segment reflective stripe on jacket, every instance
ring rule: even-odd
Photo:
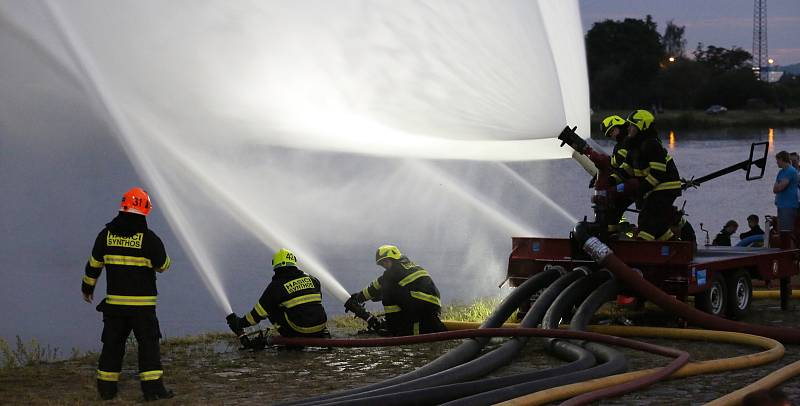
[[[322,304],[321,284],[318,280],[295,267],[282,267],[275,270],[271,281],[258,301],[250,311],[244,317],[252,326],[268,318],[282,336],[311,335],[321,332],[326,328],[327,317]]]
[[[436,306],[437,311],[441,306],[440,294],[428,271],[404,257],[397,261],[393,261],[393,266],[376,279],[369,283],[361,292],[367,300],[382,301],[387,318],[387,322],[391,323],[393,317],[408,317],[415,318],[418,313],[425,311],[429,312],[430,305]]]
[[[624,165],[625,172],[639,179],[638,198],[645,199],[652,193],[658,191],[668,191],[681,195],[681,184],[679,172],[672,158],[663,147],[656,134],[641,134],[639,139],[628,143],[629,150]]]
[[[103,311],[117,309],[153,309],[157,303],[156,270],[163,271],[170,267],[171,262],[159,237],[147,227],[145,217],[137,214],[120,212],[97,236],[82,279],[82,291],[87,294],[93,294],[98,279],[103,269],[106,268],[107,296],[101,304]]]

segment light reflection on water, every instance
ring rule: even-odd
[[[768,138],[770,151],[772,151],[774,148],[774,129],[772,128],[769,129]]]
[[[674,151],[675,147],[675,136],[674,131],[670,130],[669,135],[669,149],[670,151]]]

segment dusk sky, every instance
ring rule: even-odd
[[[590,29],[593,23],[607,19],[621,20],[625,18],[642,18],[649,13],[658,24],[658,31],[663,34],[667,21],[672,20],[677,25],[686,27],[687,50],[689,54],[696,48],[698,42],[727,48],[738,46],[752,53],[753,12],[754,2],[749,0],[579,0],[584,30]],[[788,65],[800,62],[800,0],[768,0],[767,5],[768,45],[769,55],[780,65]]]

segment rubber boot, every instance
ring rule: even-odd
[[[97,386],[98,392],[102,400],[111,400],[116,396],[118,391],[117,386],[117,382],[111,381],[106,381],[98,379],[97,382]]]
[[[156,379],[158,380],[141,381],[141,386],[145,401],[155,401],[155,400],[172,398],[174,396],[174,392],[166,388],[165,387],[162,379]]]

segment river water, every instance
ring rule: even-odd
[[[140,182],[116,140],[102,134],[89,134],[85,136],[44,141],[33,137],[5,137],[0,140],[0,190],[4,192],[0,222],[0,270],[0,337],[9,340],[18,335],[27,340],[33,338],[67,353],[71,347],[98,350],[102,325],[100,315],[80,298],[79,283],[95,234],[115,213],[119,191]],[[736,219],[744,228],[746,215],[774,213],[772,186],[777,170],[772,157],[778,150],[800,151],[800,129],[762,129],[705,131],[665,133],[661,136],[684,177],[701,176],[747,158],[751,142],[770,141],[770,159],[763,179],[746,183],[743,172],[728,175],[685,193],[686,210],[700,237],[700,222],[714,236],[728,219]],[[173,260],[171,272],[159,276],[159,317],[164,335],[171,337],[225,329],[224,314],[214,302],[158,209],[158,196],[153,196],[155,209],[149,218],[150,227],[160,234]],[[475,240],[486,241],[492,258],[469,269],[455,269],[447,266],[452,256],[465,254],[457,250],[441,251],[421,237],[409,250],[410,257],[429,270],[440,289],[444,302],[468,302],[479,296],[504,296],[509,289],[496,287],[504,280],[504,258],[510,249],[510,235],[473,235],[442,230],[444,238],[470,246]],[[516,193],[512,180],[497,175],[495,164],[449,161],[435,163],[450,174],[472,174],[470,186],[479,191],[505,185],[504,206],[512,208],[514,215],[545,236],[566,237],[572,222],[545,209],[528,195]],[[509,163],[509,167],[524,177],[576,218],[590,215],[588,177],[572,160]],[[230,266],[222,276],[234,310],[240,314],[250,309],[272,275],[266,263],[271,255],[255,242],[231,235],[236,248],[224,262]],[[317,246],[328,267],[347,290],[356,291],[379,274],[371,260],[374,243],[367,241],[354,246],[332,241]],[[342,313],[342,304],[327,294],[324,303],[330,315]],[[609,149],[611,145],[601,140],[600,144]],[[487,177],[473,176],[485,172]]]

